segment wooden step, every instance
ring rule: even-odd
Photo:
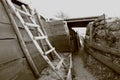
[[[54,50],[56,49],[54,48],[51,49],[46,52],[45,51],[45,55],[47,55],[53,51]]]
[[[30,17],[32,16],[32,15],[21,10],[16,8],[16,12],[17,10],[18,12]]]
[[[34,37],[35,40],[39,40],[46,39],[48,37],[46,36],[37,36],[39,37]]]
[[[39,27],[39,25],[31,23],[26,23],[25,21],[25,25],[29,26],[30,27]]]

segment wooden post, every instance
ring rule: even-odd
[[[90,24],[90,45],[92,45],[92,36],[93,28],[93,24]]]
[[[72,67],[72,54],[70,54],[69,57],[70,67],[69,65],[68,73],[66,79],[67,80],[72,80],[72,71],[71,73]]]

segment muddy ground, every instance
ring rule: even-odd
[[[73,76],[74,74],[73,80],[98,80],[89,72],[88,71],[84,66],[83,62],[81,57],[84,52],[83,49],[80,49],[78,52],[74,53],[73,54]]]

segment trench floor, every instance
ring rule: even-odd
[[[82,60],[81,55],[82,54],[84,53],[83,49],[80,49],[78,52],[74,53],[73,54],[73,73],[74,77],[73,80],[98,80],[96,79],[95,78],[91,73],[90,75],[90,71],[89,73],[85,67],[84,69],[84,65]]]

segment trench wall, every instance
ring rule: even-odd
[[[111,22],[107,22],[109,21],[105,19],[105,16],[102,16],[100,17],[96,20],[93,22],[89,23],[87,27],[87,31],[84,43],[85,49],[84,47],[85,53],[83,55],[83,59],[85,67],[99,80],[119,80],[120,78],[120,49],[119,45],[120,45],[119,43],[120,39],[119,35],[120,29],[120,20],[116,20]]]
[[[48,25],[49,26],[45,27],[45,28],[48,35],[49,39],[51,43],[56,49],[58,52],[67,52],[71,51],[70,48],[70,38],[69,31],[67,25],[67,23],[61,20],[59,21],[54,21],[48,22],[47,26]]]
[[[25,54],[22,49],[19,40],[18,36],[15,32],[15,30],[12,23],[11,24],[11,19],[10,19],[2,1],[0,0],[0,80],[36,80],[38,76],[35,75],[28,62],[26,58]],[[29,51],[31,57],[35,64],[37,68],[39,73],[47,66],[47,63],[45,61],[38,52],[35,47],[30,38],[26,32],[22,25],[18,19],[15,15],[13,15],[14,19],[15,20],[18,27],[21,33],[22,38],[26,45]],[[37,31],[35,29],[31,28],[30,29],[34,35],[37,35]],[[25,21],[29,22],[26,17],[22,15],[22,16],[25,20]],[[20,9],[21,9],[21,7],[15,4],[16,7]],[[47,46],[48,45],[44,44],[44,48],[47,48]],[[36,20],[37,21],[38,21],[37,17]],[[37,23],[40,25],[38,22]]]

